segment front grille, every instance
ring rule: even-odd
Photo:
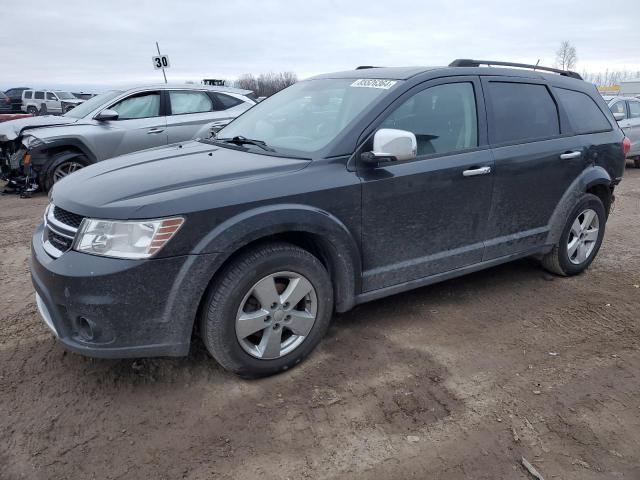
[[[65,252],[71,248],[73,240],[59,235],[51,230],[48,230],[48,239],[51,244],[57,249],[63,252]]]
[[[84,217],[80,215],[69,212],[63,209],[56,206],[54,208],[53,215],[55,219],[59,221],[76,229],[79,227]]]

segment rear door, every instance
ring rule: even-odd
[[[628,155],[633,156],[640,155],[640,101],[632,100],[627,101],[628,111],[628,118],[620,123],[621,126],[626,136],[631,140],[631,149]],[[626,127],[622,127],[623,122]]]
[[[392,105],[390,112],[377,127],[412,131],[418,140],[417,159],[406,162],[396,162],[376,168],[358,163],[358,174],[362,181],[362,224],[363,290],[370,291],[430,276],[480,262],[483,256],[485,231],[491,201],[493,160],[487,145],[484,106],[478,77],[452,77],[423,84],[406,93]],[[372,147],[370,138],[364,144],[361,151],[369,151]]]
[[[486,99],[490,141],[495,162],[494,189],[488,226],[485,260],[521,253],[535,249],[544,244],[547,236],[549,220],[561,197],[576,177],[591,162],[583,140],[573,135],[563,110],[558,108],[557,99],[543,80],[505,77],[483,77],[483,87]]]
[[[167,120],[168,142],[173,143],[185,141],[192,139],[204,124],[210,123],[224,118],[224,114],[221,110],[215,98],[205,91],[193,90],[171,90],[167,92],[168,102],[168,113]]]

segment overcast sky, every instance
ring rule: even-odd
[[[467,0],[453,1],[388,0],[384,2],[366,1],[205,0],[99,1],[4,0],[14,6],[3,5],[0,26],[0,89],[15,86],[48,87],[69,86],[100,90],[112,85],[162,81],[161,72],[153,70],[151,58],[155,53],[155,41],[159,40],[162,51],[170,56],[171,67],[167,72],[170,81],[199,81],[203,78],[234,78],[241,74],[274,71],[294,71],[302,78],[318,73],[354,68],[358,65],[445,65],[455,58],[484,58],[553,65],[556,48],[565,38],[575,45],[579,59],[577,70],[599,71],[606,69],[640,70],[640,23],[634,11],[636,0],[518,1]]]

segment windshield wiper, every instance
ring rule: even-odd
[[[254,139],[250,139],[242,136],[235,136],[231,138],[216,138],[213,140],[228,143],[232,143],[238,145],[243,145],[248,144],[255,145],[267,151],[274,152],[275,150],[267,145],[264,141]]]

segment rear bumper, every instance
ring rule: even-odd
[[[187,355],[189,349],[192,330],[200,300],[212,275],[217,255],[194,255],[148,260],[125,260],[101,257],[70,251],[55,259],[45,252],[42,245],[42,225],[33,234],[30,268],[39,312],[44,321],[67,349],[88,356],[103,358],[114,358]]]

